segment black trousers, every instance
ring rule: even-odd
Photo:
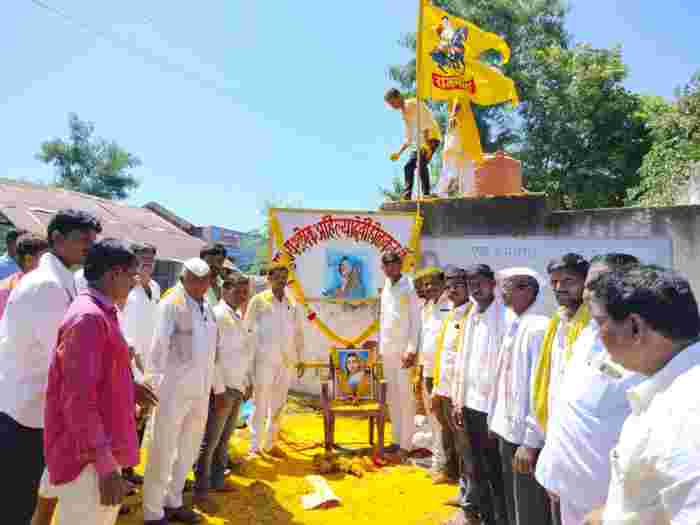
[[[489,438],[487,418],[487,414],[467,408],[463,408],[464,432],[468,446],[462,456],[463,467],[461,476],[460,485],[465,491],[463,504],[465,511],[478,511],[481,515],[483,525],[508,524],[501,459],[497,439]]]
[[[413,190],[416,166],[418,161],[417,152],[413,152],[404,167],[405,197],[410,200]],[[421,181],[423,195],[430,195],[430,181],[428,165],[430,159],[426,159],[421,155],[419,174]],[[432,139],[425,144],[431,149],[431,157],[440,145],[440,140]]]
[[[21,425],[6,413],[0,413],[0,463],[6,470],[5,475],[0,477],[0,490],[3,500],[7,502],[5,509],[8,517],[6,522],[15,525],[30,525],[36,505],[40,483],[45,466],[43,443],[43,429],[28,428]]]

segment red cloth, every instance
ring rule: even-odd
[[[104,475],[117,469],[136,465],[139,461],[135,415],[134,385],[130,369],[129,349],[120,328],[114,303],[93,288],[80,293],[71,305],[62,323],[49,372],[45,412],[44,449],[51,483],[57,485],[74,481],[87,464],[94,463],[98,474]]]
[[[10,295],[12,290],[16,287],[22,278],[25,274],[22,272],[18,272],[6,278],[0,282],[0,319],[2,319]]]

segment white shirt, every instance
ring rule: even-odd
[[[253,346],[255,358],[255,366],[285,367],[290,368],[301,360],[304,342],[303,333],[303,316],[301,308],[297,305],[292,304],[285,293],[281,301],[276,298],[269,289],[254,296],[249,303],[245,318],[245,325],[250,337],[250,342]]]
[[[512,444],[519,445],[523,444],[534,449],[541,444],[539,436],[528,426],[528,416],[531,410],[530,402],[535,368],[539,358],[542,343],[549,321],[547,317],[526,312],[522,316],[518,316],[508,307],[506,313],[506,334],[503,339],[499,355],[494,387],[491,392],[489,403],[489,429]]]
[[[122,321],[121,325],[125,336],[145,364],[147,360],[147,353],[153,342],[157,318],[158,308],[161,292],[160,286],[152,279],[148,285],[151,292],[151,298],[149,298],[144,289],[140,284],[134,287],[130,292],[121,314]]]
[[[612,472],[610,487],[604,514],[604,524],[609,525],[627,524],[652,525],[663,523],[675,525],[697,525],[700,521],[700,396],[697,391],[700,380],[700,344],[696,343],[681,352],[662,369],[628,392],[632,413],[624,424],[618,444],[611,454]]]
[[[421,309],[420,358],[420,363],[423,367],[423,375],[427,378],[432,378],[435,364],[435,356],[437,340],[444,320],[450,312],[451,306],[450,302],[444,295],[436,301],[428,301]]]
[[[418,112],[417,109],[417,103],[415,97],[404,101],[405,106],[402,111],[402,115],[405,126],[405,141],[410,144],[415,144],[416,139],[417,119]],[[421,130],[424,131],[428,130],[430,138],[440,140],[441,136],[440,128],[432,113],[424,103],[420,103]],[[424,143],[424,137],[421,135],[421,143]]]
[[[146,372],[146,380],[161,398],[174,397],[185,400],[208,398],[214,379],[215,363],[218,341],[217,325],[213,312],[207,301],[197,302],[188,295],[180,282],[159,304],[154,338],[148,357]]]
[[[555,417],[549,420],[546,442],[537,462],[536,477],[540,484],[583,511],[589,512],[605,504],[610,476],[610,452],[618,441],[622,427],[630,412],[626,394],[628,389],[640,383],[644,378],[639,374],[632,373],[610,361],[599,337],[597,324],[592,320],[573,345],[573,353],[562,384]]]
[[[233,310],[223,299],[213,310],[217,321],[220,343],[216,367],[219,380],[223,387],[244,392],[247,386],[251,384],[250,376],[252,369],[254,354],[253,348],[249,340],[245,324],[239,313]]]
[[[394,285],[388,278],[382,290],[381,299],[379,349],[385,363],[391,366],[399,365],[403,353],[415,353],[417,350],[418,336],[420,328],[420,312],[417,298],[412,281],[404,274]]]
[[[10,295],[4,315],[0,321],[0,411],[10,416],[24,427],[43,428],[45,395],[50,361],[56,342],[61,322],[73,299],[77,294],[73,274],[53,253],[45,253],[41,258],[38,268],[24,277]]]
[[[452,400],[456,407],[465,407],[488,414],[490,396],[494,382],[500,348],[502,339],[505,334],[505,307],[499,299],[495,299],[484,312],[479,312],[477,305],[474,305],[475,311],[469,316],[462,349],[457,361],[457,370],[455,383],[453,389]]]
[[[460,335],[464,333],[465,328],[464,325],[467,321],[468,314],[467,309],[472,306],[469,302],[453,309],[454,314],[450,318],[445,332],[442,350],[440,356],[439,378],[436,378],[434,385],[434,394],[445,397],[449,397],[455,376],[455,367],[460,348],[459,344],[462,342]]]

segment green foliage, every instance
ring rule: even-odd
[[[108,199],[121,200],[126,199],[131,191],[137,188],[140,183],[130,171],[141,165],[140,159],[121,148],[116,142],[93,137],[95,124],[80,120],[76,114],[69,114],[69,136],[67,140],[59,139],[43,142],[37,158],[43,162],[54,166],[56,173],[56,185],[67,189],[89,194]]]
[[[267,266],[270,258],[269,247],[270,231],[269,226],[269,210],[272,208],[300,208],[302,205],[299,200],[294,200],[289,198],[277,196],[265,199],[259,209],[258,214],[262,217],[263,223],[261,227],[252,230],[247,234],[256,239],[255,243],[257,247],[255,261],[250,267],[248,272],[257,274],[259,271]]]
[[[627,91],[622,84],[626,76],[620,48],[596,49],[586,44],[567,49],[552,47],[536,52],[541,74],[536,86],[537,98],[535,103],[528,104],[524,110],[525,119],[523,128],[526,139],[516,156],[523,162],[523,174],[531,191],[543,191],[555,197],[562,208],[618,207],[624,205],[628,188],[636,186],[639,182],[638,171],[644,156],[651,146],[651,137],[646,125],[640,97]]]
[[[676,102],[669,103],[657,97],[644,99],[643,112],[648,120],[654,142],[653,146],[644,158],[640,171],[640,185],[628,191],[628,204],[636,204],[646,206],[666,206],[675,204],[680,200],[681,194],[686,188],[692,165],[700,160],[700,69],[683,88],[676,90]]]

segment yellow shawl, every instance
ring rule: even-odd
[[[443,322],[439,333],[436,342],[435,361],[433,373],[434,389],[437,389],[440,381],[440,370],[441,354],[443,349],[446,332],[450,322],[454,321],[455,311],[453,308]],[[460,328],[459,340],[458,341],[458,348],[460,348],[463,342],[465,329],[466,325],[466,321],[473,307],[472,303],[467,305],[464,314],[461,320],[462,324]]]
[[[533,400],[535,416],[542,430],[546,432],[548,419],[549,389],[551,380],[552,352],[557,331],[561,318],[561,313],[558,309],[551,319],[544,337],[540,357],[536,367],[533,388]],[[565,337],[565,364],[571,359],[573,345],[583,330],[590,321],[590,313],[586,305],[581,305],[571,321]]]

